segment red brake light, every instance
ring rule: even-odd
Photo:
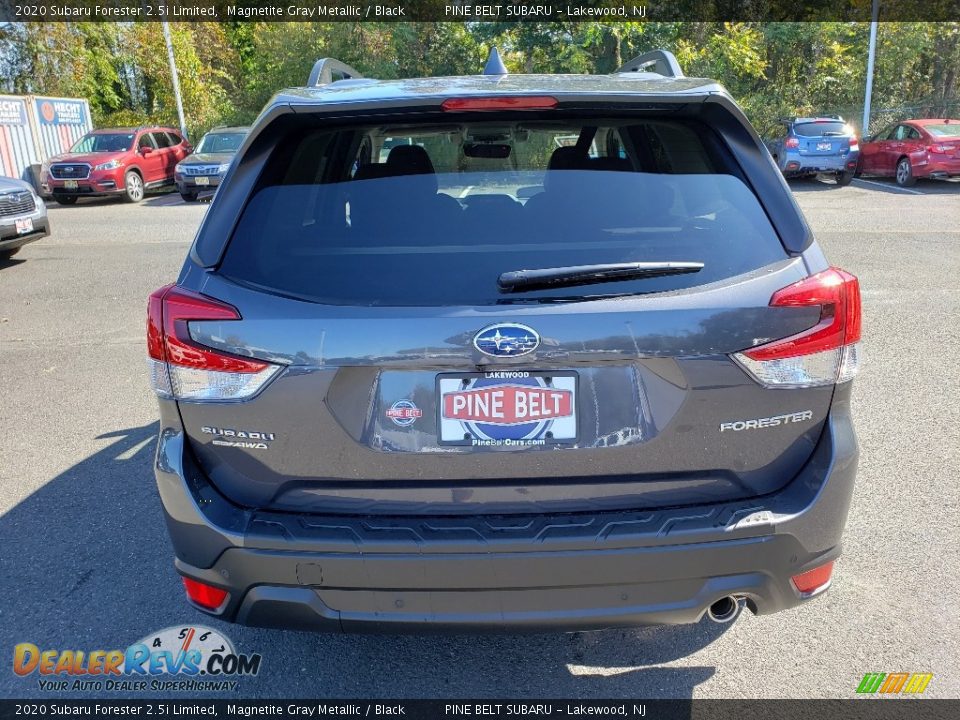
[[[798,334],[747,350],[742,353],[751,359],[761,361],[800,356],[835,349],[858,342],[861,335],[861,303],[858,281],[856,277],[838,268],[831,268],[775,292],[770,301],[770,306],[821,306],[820,323]]]
[[[851,151],[859,150],[859,142],[858,137],[854,136],[849,139],[849,147]]]
[[[556,98],[548,96],[507,96],[503,97],[451,98],[444,101],[441,106],[444,111],[485,111],[508,110],[533,110],[554,109],[558,103]]]
[[[799,147],[799,142],[798,138],[794,137],[789,137],[785,142],[785,147],[790,148],[795,148]]]
[[[805,595],[811,594],[826,587],[830,581],[834,564],[833,560],[821,566],[792,577],[792,581],[799,592]]]
[[[210,610],[215,610],[221,607],[228,595],[227,591],[186,577],[182,577],[183,583],[188,598],[201,607]]]
[[[148,353],[151,358],[174,365],[200,369],[238,373],[256,373],[268,367],[266,363],[225,354],[202,347],[191,340],[187,326],[187,321],[220,320],[241,320],[239,312],[231,305],[169,284],[151,294],[148,303],[147,336]]]
[[[948,145],[936,144],[927,146],[927,152],[942,154],[948,153],[954,149],[952,146]]]

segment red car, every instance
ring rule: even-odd
[[[886,129],[861,143],[860,162],[857,174],[894,177],[899,186],[912,186],[918,178],[944,179],[953,176],[960,176],[960,119],[921,119],[903,121]]]
[[[192,152],[192,148],[179,131],[168,127],[141,127],[96,130],[84,136],[74,144],[70,152],[52,157],[41,169],[41,186],[45,192],[51,194],[57,203],[67,205],[74,204],[79,197],[121,195],[127,202],[140,202],[148,189],[173,184],[176,164]]]

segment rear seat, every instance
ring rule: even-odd
[[[352,181],[383,180],[372,187],[358,187],[350,193],[351,223],[353,227],[375,235],[387,230],[393,232],[398,225],[410,228],[412,232],[421,235],[449,231],[450,224],[456,222],[463,209],[453,197],[438,192],[438,184],[433,164],[424,148],[414,145],[405,145],[392,148],[385,163],[370,163],[359,167]]]

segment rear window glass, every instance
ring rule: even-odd
[[[852,135],[852,129],[843,122],[823,121],[816,122],[796,123],[794,126],[794,131],[798,136],[809,137],[818,137],[828,135]]]
[[[363,305],[474,305],[553,300],[677,290],[729,278],[786,258],[786,253],[754,194],[727,164],[725,153],[705,129],[677,122],[645,121],[574,122],[528,120],[396,127],[361,127],[310,132],[279,144],[240,219],[219,270],[226,276],[272,291],[323,303]],[[704,263],[697,273],[504,294],[497,286],[500,274],[517,270],[650,261],[686,261]]]
[[[960,137],[960,121],[956,121],[958,122],[939,124],[927,124],[923,126],[926,131],[935,137]]]

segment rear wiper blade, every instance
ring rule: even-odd
[[[686,262],[664,261],[655,262],[608,263],[550,268],[516,270],[502,273],[498,279],[498,285],[501,293],[521,292],[547,288],[568,287],[627,280],[651,278],[699,272],[705,265],[700,262]]]

